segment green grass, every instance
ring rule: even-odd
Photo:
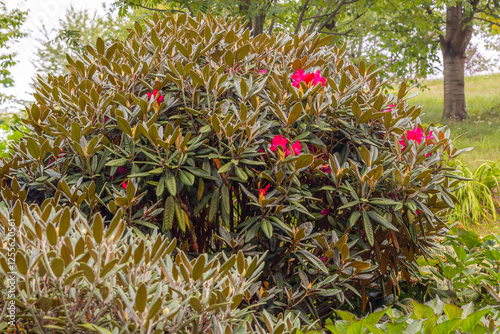
[[[464,154],[461,159],[472,169],[476,168],[485,161],[495,161],[500,160],[500,73],[491,75],[468,77],[465,80],[465,88],[467,111],[469,115],[470,119],[460,123],[441,120],[443,109],[443,80],[435,80],[424,82],[426,89],[408,102],[411,104],[421,103],[423,112],[422,122],[427,123],[431,122],[448,125],[452,132],[452,136],[458,137],[460,135],[464,135],[455,142],[458,148],[474,147],[472,151]]]

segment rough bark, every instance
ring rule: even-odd
[[[458,4],[455,6],[448,6],[446,14],[446,31],[445,36],[440,35],[441,48],[443,57],[444,69],[444,106],[443,119],[451,119],[461,121],[468,118],[466,109],[464,85],[465,59],[465,52],[472,36],[472,21],[474,17],[474,12],[479,0],[474,0],[471,4],[473,9],[470,13],[465,13],[463,7]]]
[[[264,26],[265,22],[266,14],[265,12],[259,10],[259,12],[254,19],[254,25],[252,34],[255,36],[256,36],[263,33],[264,31]]]
[[[451,119],[461,121],[468,118],[466,109],[464,85],[464,70],[465,58],[460,55],[443,54],[444,70],[444,106],[443,119]]]

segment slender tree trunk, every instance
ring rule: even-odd
[[[444,68],[444,106],[443,119],[451,119],[461,121],[468,118],[465,100],[465,88],[464,79],[466,50],[472,36],[473,27],[472,22],[479,0],[471,1],[472,11],[465,13],[464,8],[458,4],[455,6],[448,6],[446,10],[446,29],[445,36],[441,35],[440,40],[443,58]]]
[[[309,5],[310,0],[306,0],[303,6],[297,23],[294,32],[294,34],[298,34],[302,25],[303,19],[304,19],[304,15],[308,8],[308,3]]]

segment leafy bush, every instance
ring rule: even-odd
[[[159,229],[169,237],[176,237],[184,252],[234,255],[257,256],[264,262],[260,285],[269,298],[266,307],[274,316],[287,309],[306,321],[329,318],[335,308],[355,309],[360,313],[373,304],[369,293],[394,299],[397,294],[400,274],[407,280],[415,273],[415,257],[421,254],[432,256],[433,241],[446,232],[443,210],[457,202],[451,191],[459,181],[445,162],[459,154],[448,138],[450,132],[433,126],[423,128],[419,121],[420,107],[409,107],[404,98],[409,90],[403,82],[397,96],[383,94],[374,66],[355,65],[344,59],[345,47],[329,46],[330,38],[308,33],[251,36],[241,19],[216,19],[211,16],[165,15],[146,22],[147,31],[137,24],[125,41],[106,44],[100,39],[77,59],[68,58],[69,76],[39,78],[35,104],[27,110],[26,126],[32,131],[15,144],[9,158],[0,161],[0,189],[5,202],[26,201],[44,207],[62,205],[77,209],[79,215],[111,225],[118,212],[136,235],[143,237]]]
[[[73,208],[54,206],[49,203],[42,207],[22,205],[18,200],[12,208],[0,207],[0,218],[6,231],[14,225],[18,250],[15,259],[17,271],[10,270],[7,249],[3,248],[0,254],[0,287],[3,296],[8,296],[7,278],[10,272],[15,272],[17,277],[15,305],[19,308],[16,316],[24,330],[30,333],[189,333],[208,332],[211,328],[214,333],[227,333],[228,330],[254,332],[265,323],[250,314],[260,308],[267,297],[256,280],[263,269],[265,254],[246,258],[241,251],[230,257],[201,255],[190,260],[184,252],[175,248],[176,243],[157,233],[152,233],[145,239],[136,235],[121,217],[121,209],[113,218],[110,225],[106,228],[100,215],[95,215],[92,221],[88,221]],[[299,327],[307,331],[308,326],[303,325],[290,314],[277,319],[266,313],[266,324],[271,331],[279,326],[286,333],[295,333]],[[5,310],[8,302],[3,297],[0,302],[0,309]],[[8,325],[3,316],[0,330],[5,331]],[[1,232],[2,242],[7,242],[5,233]]]
[[[483,307],[500,304],[500,236],[492,234],[479,238],[473,231],[455,228],[457,234],[443,247],[435,261],[429,265],[420,266],[423,281],[427,281],[427,296],[438,296],[446,302],[462,305],[472,302],[479,307]]]
[[[458,199],[458,203],[450,213],[450,219],[458,221],[467,226],[474,225],[480,222],[487,221],[497,221],[498,196],[500,188],[500,162],[485,162],[472,172],[464,163],[457,161],[457,174],[466,180],[456,192],[455,195]]]
[[[451,333],[482,333],[495,332],[499,325],[499,317],[498,310],[491,308],[485,308],[474,311],[474,305],[468,304],[461,307],[448,303],[444,303],[438,298],[437,298],[425,304],[421,304],[414,301],[410,303],[405,308],[408,312],[402,312],[391,308],[374,312],[365,317],[360,319],[346,311],[337,311],[337,313],[342,319],[326,326],[326,328],[335,334],[354,333],[367,333],[382,334],[387,333],[391,334],[400,333],[428,333],[432,334]]]
[[[11,115],[6,115],[5,118],[0,120],[0,156],[7,158],[9,155],[11,143],[18,140],[23,137],[23,131],[29,130],[20,125],[20,119],[19,115],[13,114]],[[18,128],[21,127],[21,129]]]

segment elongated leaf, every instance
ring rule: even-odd
[[[374,238],[373,227],[369,217],[366,211],[362,211],[363,219],[365,234],[370,245],[373,246],[374,246]]]
[[[163,221],[163,231],[168,231],[172,228],[173,224],[173,221],[175,213],[175,205],[174,198],[175,197],[171,196],[165,200],[164,210]]]
[[[368,214],[370,218],[380,224],[386,228],[391,230],[398,231],[398,229],[392,224],[383,216],[382,216],[376,212],[372,211],[368,211]]]

